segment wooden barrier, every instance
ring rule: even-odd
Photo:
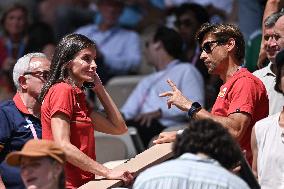
[[[128,160],[124,163],[114,168],[116,170],[127,170],[133,173],[135,177],[141,172],[147,168],[160,163],[172,157],[173,153],[172,152],[172,143],[163,143],[165,144],[161,144],[155,145],[132,158]],[[123,185],[123,182],[120,180],[108,180],[104,178],[99,177],[92,181],[91,181],[78,188],[81,189],[106,189],[114,187],[119,187]]]

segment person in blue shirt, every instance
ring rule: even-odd
[[[41,139],[40,109],[40,105],[37,100],[40,91],[49,74],[50,62],[44,54],[40,53],[31,53],[25,55],[18,60],[13,69],[13,79],[17,92],[12,100],[5,101],[0,104],[0,125],[1,129],[0,136],[0,188],[15,189],[21,189],[25,188],[20,176],[20,169],[18,168],[8,166],[4,160],[9,152],[21,150],[24,144],[31,139]]]
[[[141,50],[140,37],[136,32],[125,29],[119,26],[119,18],[124,8],[125,4],[122,0],[98,0],[98,9],[101,16],[101,20],[97,25],[96,23],[80,27],[74,33],[85,35],[87,37],[96,42],[96,61],[98,64],[97,72],[104,85],[111,78],[115,76],[126,75],[131,74],[136,72],[140,65],[141,59]]]

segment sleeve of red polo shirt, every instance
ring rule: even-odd
[[[74,103],[74,95],[73,91],[72,86],[69,85],[65,83],[60,83],[55,86],[54,87],[50,97],[50,108],[51,106],[50,113],[51,117],[57,112],[61,112],[65,114],[71,119],[73,111]]]
[[[251,115],[252,117],[253,113],[253,109],[255,106],[255,104],[257,97],[258,90],[257,87],[258,86],[253,79],[245,77],[243,77],[237,80],[236,80],[228,94],[228,99],[230,102],[229,104],[228,115],[233,113],[240,112],[245,112]]]

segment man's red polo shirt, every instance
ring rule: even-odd
[[[78,87],[73,87],[66,83],[61,82],[54,85],[50,88],[47,94],[44,99],[41,109],[42,134],[42,138],[45,139],[53,140],[52,132],[51,127],[51,117],[57,112],[62,112],[70,118],[70,142],[75,146],[81,151],[91,158],[95,160],[95,151],[94,130],[94,126],[89,115],[89,111],[87,108],[86,100],[84,92]],[[65,172],[66,170],[66,188],[76,188],[91,180],[93,180],[95,175],[91,174],[93,173],[86,172],[76,167],[67,162]]]
[[[250,141],[252,128],[257,121],[264,118],[268,116],[269,108],[268,98],[265,87],[262,82],[245,68],[242,68],[234,74],[228,81],[221,86],[220,91],[213,107],[211,113],[215,115],[227,117],[231,114],[241,112],[248,113],[251,117],[251,122],[249,126],[246,130],[244,136],[238,141],[242,149],[246,150],[247,158],[252,163],[252,154],[250,145]]]

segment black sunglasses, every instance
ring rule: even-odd
[[[213,51],[212,44],[216,43],[218,45],[223,44],[228,40],[221,39],[223,40],[219,40],[209,41],[203,44],[203,47],[201,47],[202,51],[206,52],[207,53],[211,53]]]
[[[183,20],[176,20],[174,23],[175,26],[179,28],[180,27],[183,25],[184,26],[188,27],[192,26],[192,21],[190,19],[187,19]]]
[[[22,75],[31,75],[35,77],[40,77],[44,79],[45,80],[47,80],[50,73],[50,72],[46,70],[44,71],[40,71],[30,72],[26,72]]]

